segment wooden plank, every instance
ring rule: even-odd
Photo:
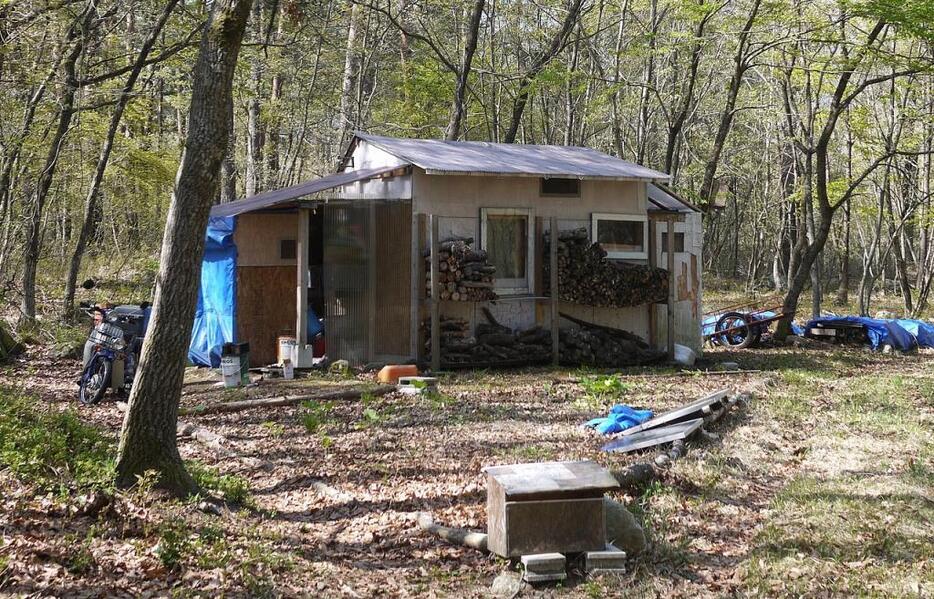
[[[695,432],[703,423],[703,417],[658,428],[642,431],[638,433],[621,437],[603,446],[603,451],[623,453],[643,449],[686,438]]]
[[[675,246],[674,218],[670,216],[667,219],[667,266],[669,273],[668,279],[669,283],[667,309],[667,351],[669,359],[674,360],[674,318],[675,290],[676,286],[675,279],[675,254],[674,250]]]
[[[601,497],[563,500],[529,501],[512,501],[505,504],[504,514],[506,539],[504,556],[509,557],[553,552],[566,553],[602,550],[605,546],[606,540],[604,501]]]
[[[296,303],[295,307],[296,321],[296,340],[299,348],[303,348],[308,343],[307,334],[307,313],[308,269],[310,233],[310,208],[300,208],[299,213],[296,246],[297,267],[296,288]],[[270,299],[277,296],[269,295]]]
[[[558,308],[559,292],[559,277],[557,244],[558,234],[558,222],[557,217],[552,216],[550,219],[550,239],[551,239],[549,256],[550,270],[550,297],[551,319],[552,361],[553,366],[558,366],[560,361],[559,324],[559,312]]]
[[[563,497],[601,496],[605,491],[618,488],[618,483],[611,473],[595,462],[588,461],[530,463],[489,467],[484,469],[488,480],[488,489],[499,489],[507,500],[537,499]]]
[[[371,362],[375,360],[377,309],[376,295],[377,291],[376,278],[377,273],[376,262],[376,201],[369,201],[367,205],[366,221],[367,246],[366,250],[367,260],[367,287],[366,291],[367,307],[367,315],[366,350],[367,360]]]
[[[430,265],[431,295],[431,372],[437,372],[440,368],[440,299],[439,242],[439,219],[435,214],[428,215],[429,223]]]
[[[624,436],[634,434],[646,430],[695,418],[713,409],[718,404],[725,400],[729,393],[729,389],[723,389],[688,404],[660,414],[646,422],[622,431]]]

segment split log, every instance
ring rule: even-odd
[[[441,242],[438,257],[440,294],[441,300],[460,301],[489,301],[498,298],[493,290],[494,284],[495,267],[487,263],[488,256],[485,251],[472,249],[473,238],[452,238]],[[425,253],[426,285],[426,296],[431,297],[431,260],[430,251]]]
[[[610,260],[599,244],[591,243],[586,229],[581,228],[563,232],[558,233],[558,264],[559,296],[562,301],[598,307],[626,307],[665,302],[668,296],[668,274],[666,270],[645,265],[632,264]],[[543,267],[544,289],[550,290],[551,263],[544,263]],[[550,253],[551,231],[544,233],[544,256]]]
[[[218,403],[209,405],[190,408],[183,408],[179,410],[179,415],[199,415],[234,412],[256,408],[263,408],[296,405],[305,401],[353,400],[358,399],[365,393],[375,396],[383,395],[394,391],[396,387],[384,385],[365,390],[353,389],[320,394],[308,394]]]
[[[489,552],[488,545],[488,535],[485,533],[473,531],[467,529],[450,527],[435,524],[431,515],[427,513],[419,513],[417,521],[419,528],[437,536],[442,539],[450,543],[476,549],[485,552]]]

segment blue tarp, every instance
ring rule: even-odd
[[[636,410],[627,405],[615,405],[611,409],[607,417],[593,419],[585,423],[584,426],[594,428],[600,433],[605,435],[620,432],[626,429],[643,423],[652,418],[653,412],[649,410]]]
[[[865,327],[872,349],[877,349],[887,344],[900,351],[910,351],[918,347],[934,348],[934,324],[918,320],[902,319],[880,319],[852,316],[826,316],[810,320],[807,324],[807,329],[819,323],[830,324],[838,323],[843,324],[857,324]]]
[[[234,217],[211,217],[208,225],[198,301],[194,321],[188,360],[197,365],[219,367],[222,344],[235,341],[236,287],[235,289],[237,252],[233,237],[235,222]]]

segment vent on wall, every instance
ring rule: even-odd
[[[297,256],[296,245],[296,239],[282,239],[280,242],[280,259],[285,260],[295,260]]]
[[[542,196],[552,196],[579,197],[580,193],[580,180],[568,178],[542,178],[540,192]]]

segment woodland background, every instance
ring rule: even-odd
[[[881,290],[896,294],[905,314],[925,313],[934,272],[931,153],[934,118],[933,3],[878,0],[856,2],[780,0],[389,0],[256,0],[238,64],[220,203],[330,173],[354,130],[397,136],[589,146],[672,174],[672,188],[705,210],[706,285],[725,279],[747,291],[777,291],[811,288],[811,304],[801,314],[839,303],[869,314]],[[29,0],[0,2],[0,295],[19,320],[69,315],[77,283],[89,276],[113,283],[122,301],[147,299],[157,268],[162,229],[186,133],[193,58],[210,3],[198,1]]]

